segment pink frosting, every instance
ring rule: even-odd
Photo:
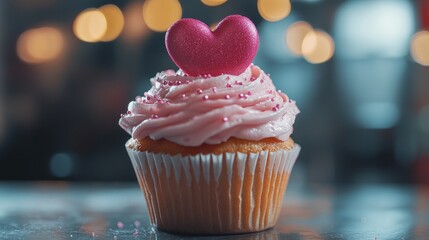
[[[222,75],[214,77],[209,76],[197,77],[186,76],[180,70],[176,73],[172,70],[161,72],[151,79],[152,88],[141,97],[138,97],[128,105],[128,112],[122,115],[118,124],[135,139],[141,139],[147,137],[156,140],[163,138],[183,146],[198,146],[204,143],[211,144],[218,144],[227,140],[232,137],[248,140],[260,140],[265,138],[274,137],[280,140],[287,140],[294,130],[292,126],[299,111],[294,101],[290,100],[287,96],[276,89],[271,80],[259,67],[252,65],[245,70],[241,75]]]

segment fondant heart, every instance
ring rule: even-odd
[[[222,20],[213,32],[205,23],[195,19],[182,19],[173,24],[166,33],[165,42],[168,53],[177,66],[185,73],[192,76],[207,75],[216,76],[224,74],[240,75],[251,64],[257,52],[259,41],[258,33],[256,28],[249,18],[238,15],[231,15]]]

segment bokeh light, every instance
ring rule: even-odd
[[[94,9],[86,9],[80,13],[75,19],[73,25],[73,30],[76,37],[83,41],[88,42],[95,42],[99,41],[103,38],[106,33],[107,29],[107,21],[105,16],[100,10]]]
[[[255,62],[264,58],[267,60],[276,62],[277,63],[289,63],[298,61],[302,58],[292,53],[285,42],[285,32],[288,27],[297,21],[301,18],[292,12],[288,17],[280,21],[274,22],[262,21],[258,28],[260,40],[259,52],[255,58]]]
[[[303,21],[299,21],[289,26],[289,27],[286,32],[285,37],[286,43],[290,51],[296,55],[301,56],[302,54],[302,49],[303,41],[306,35],[313,30],[312,26],[308,23]]]
[[[425,66],[429,66],[429,31],[420,31],[413,36],[411,44],[411,54],[414,60],[418,63]]]
[[[54,155],[53,155],[50,161],[50,169],[52,174],[57,177],[68,177],[72,173],[73,167],[73,161],[72,157],[68,154],[64,153],[58,153]]]
[[[400,115],[400,110],[396,103],[385,101],[387,102],[373,102],[359,103],[354,110],[355,110],[355,119],[360,126],[369,129],[386,129],[394,127],[397,123],[399,119]]]
[[[201,0],[202,3],[208,6],[218,6],[223,4],[228,0]]]
[[[124,17],[120,9],[115,5],[111,4],[107,4],[99,8],[99,9],[103,14],[106,19],[107,24],[107,28],[106,31],[100,40],[103,41],[113,41],[119,36],[123,29],[124,25]]]
[[[302,54],[308,54],[315,50],[317,46],[317,36],[315,31],[310,31],[312,32],[308,32],[305,36],[302,43],[302,48],[301,50]]]
[[[332,58],[335,49],[334,42],[331,36],[328,33],[318,30],[307,33],[303,40],[302,47],[302,53],[305,59],[310,63],[317,64],[325,62]]]
[[[272,22],[278,21],[288,16],[291,10],[291,5],[290,0],[258,0],[257,5],[259,13],[265,20]]]
[[[124,10],[125,22],[124,29],[122,35],[125,40],[133,42],[139,41],[143,39],[150,32],[148,28],[143,19],[142,11],[143,3],[139,1],[135,1],[130,3],[126,6]]]
[[[339,7],[334,18],[332,31],[336,42],[337,56],[340,59],[351,59],[398,58],[407,56],[409,48],[410,37],[413,33],[416,25],[415,8],[412,2],[403,0],[398,1],[382,0],[375,1],[371,0],[360,0],[356,1],[345,1]]]
[[[51,27],[42,27],[28,30],[22,33],[19,38],[17,44],[17,53],[20,59],[26,62],[31,63],[41,63],[53,60],[59,57],[63,51],[65,43],[64,37],[62,33],[58,29]]]
[[[150,29],[154,31],[161,32],[165,31],[175,22],[181,18],[182,14],[182,10],[180,2],[177,0],[146,0],[143,5],[143,18],[146,24]]]
[[[211,31],[214,31],[218,25],[219,23],[220,22],[216,22],[212,23],[209,27]]]

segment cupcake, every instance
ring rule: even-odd
[[[251,64],[259,43],[256,28],[250,20],[243,16],[233,15],[224,19],[212,33],[203,22],[192,19],[183,19],[174,24],[166,34],[167,49],[174,62],[181,68],[177,71],[169,70],[158,73],[150,81],[153,87],[129,104],[127,113],[120,116],[119,125],[131,135],[126,147],[145,198],[151,223],[160,230],[177,233],[192,234],[226,234],[255,232],[273,227],[278,219],[290,173],[301,148],[290,137],[293,130],[292,126],[299,111],[294,102],[283,93],[277,90],[269,76],[257,66]]]

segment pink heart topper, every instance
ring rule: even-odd
[[[209,75],[216,76],[223,74],[227,74],[238,75],[244,72],[247,67],[251,64],[258,50],[259,40],[257,29],[250,19],[246,17],[238,15],[232,15],[225,18],[219,23],[213,32],[207,25],[199,20],[187,18],[179,20],[168,29],[165,39],[166,48],[171,58],[174,62],[182,71],[191,76]]]

